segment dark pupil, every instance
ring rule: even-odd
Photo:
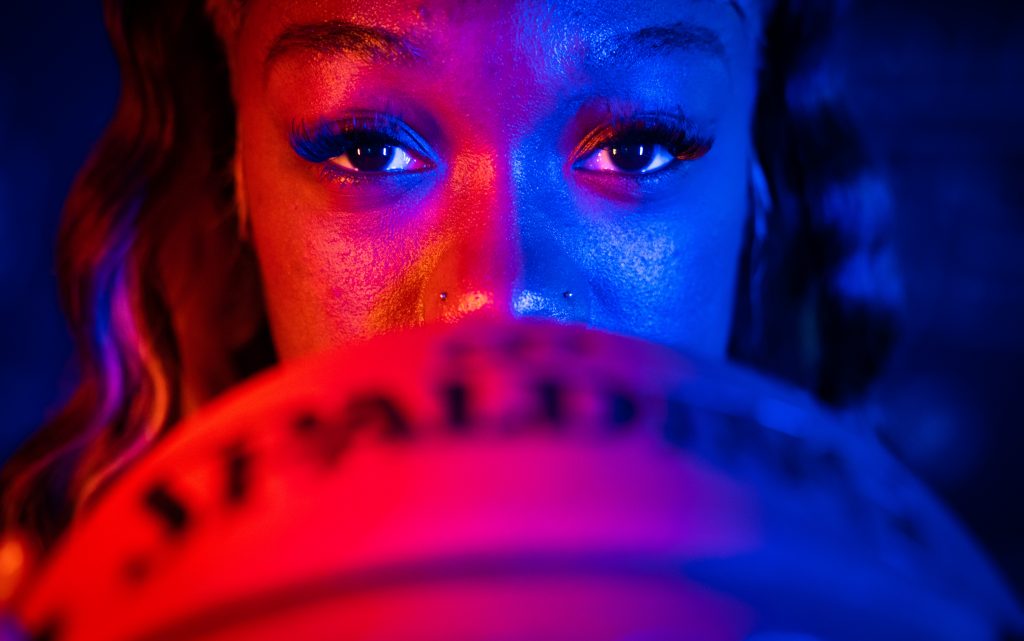
[[[384,140],[374,140],[367,137],[360,137],[353,141],[348,151],[348,159],[350,163],[356,170],[369,172],[382,171],[389,165],[393,158],[395,151],[395,145],[391,144]]]
[[[636,141],[612,146],[609,151],[612,163],[620,170],[628,172],[639,172],[649,165],[654,155],[655,145],[649,142]]]

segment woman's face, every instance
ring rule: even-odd
[[[240,189],[261,269],[272,330],[282,360],[396,328],[477,315],[546,317],[589,325],[715,355],[724,354],[729,330],[752,156],[750,126],[755,87],[758,16],[746,3],[723,0],[571,0],[558,2],[435,0],[251,0],[231,49],[239,119]]]

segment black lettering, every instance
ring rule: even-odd
[[[467,386],[461,382],[453,382],[443,388],[442,393],[443,394],[447,411],[447,419],[450,426],[463,433],[470,424],[469,405],[469,392]]]
[[[241,442],[227,448],[224,453],[225,477],[226,482],[225,493],[226,501],[230,504],[241,504],[247,497],[251,481],[252,459],[247,447]]]
[[[542,421],[555,425],[559,425],[565,420],[565,416],[563,398],[563,388],[558,382],[552,381],[543,381],[538,384],[536,389],[540,403],[540,416]]]
[[[57,641],[61,636],[60,632],[62,627],[59,621],[56,617],[51,617],[43,626],[32,632],[28,637],[30,641]]]
[[[324,464],[329,466],[335,464],[340,455],[350,446],[352,438],[359,432],[376,427],[378,436],[387,441],[402,441],[412,436],[411,427],[394,401],[382,394],[367,394],[352,398],[344,407],[336,420],[328,424],[323,422],[311,414],[306,414],[297,418],[294,424],[295,429],[312,448],[315,456],[321,459]]]
[[[310,447],[313,456],[320,459],[327,465],[333,464],[343,445],[337,442],[339,438],[337,432],[332,432],[315,414],[307,412],[299,415],[294,420],[292,426],[299,437]]]
[[[405,440],[412,436],[411,428],[403,413],[399,409],[396,403],[386,396],[382,395],[367,395],[352,399],[346,406],[341,419],[342,430],[347,439],[357,432],[370,427],[378,427],[380,436],[389,441],[398,441]]]
[[[334,429],[322,429],[318,435],[317,444],[325,463],[333,465],[341,454],[349,448],[353,439],[359,432],[375,428],[378,436],[386,441],[395,442],[404,441],[412,436],[411,429],[403,414],[392,400],[382,395],[372,394],[353,398],[346,404]]]
[[[607,397],[609,414],[608,421],[611,427],[618,432],[634,423],[638,415],[638,405],[635,399],[630,395],[624,392],[618,391],[610,391]]]
[[[144,505],[148,511],[162,521],[168,532],[172,535],[179,535],[185,532],[190,524],[190,518],[186,507],[183,502],[174,496],[167,487],[160,483],[151,487],[144,497]]]

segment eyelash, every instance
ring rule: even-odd
[[[654,113],[634,116],[618,116],[609,124],[594,130],[583,139],[572,154],[572,166],[585,172],[610,174],[614,177],[639,181],[647,180],[706,154],[712,147],[713,139],[700,133],[692,121],[679,115],[666,113]],[[379,112],[355,115],[339,120],[320,120],[310,127],[304,120],[293,122],[290,143],[296,154],[308,162],[321,165],[327,176],[350,183],[394,177],[401,174],[418,173],[423,170],[395,172],[362,172],[341,168],[330,162],[357,147],[357,136],[367,136],[376,144],[394,146],[409,150],[420,160],[433,167],[425,142],[399,120]],[[675,159],[662,169],[645,172],[607,172],[582,169],[577,166],[596,153],[627,142],[662,145]]]
[[[298,155],[308,161],[317,163],[326,161],[345,153],[351,145],[352,134],[364,132],[381,134],[382,138],[395,138],[394,124],[378,113],[370,116],[372,123],[354,116],[345,120],[331,121],[321,121],[310,127],[304,120],[292,124],[291,145]]]
[[[416,134],[399,120],[385,114],[374,112],[365,114],[358,114],[339,120],[321,120],[310,126],[305,120],[293,122],[290,137],[290,144],[296,154],[308,162],[320,165],[326,176],[351,183],[393,176],[398,173],[419,173],[422,169],[403,172],[360,172],[341,168],[330,161],[361,145],[372,144],[399,147],[414,154],[417,160],[431,168],[434,164],[426,150],[427,146]],[[365,137],[361,142],[358,137]]]
[[[698,159],[710,151],[714,141],[711,137],[700,132],[693,122],[683,116],[665,113],[655,113],[633,116],[619,116],[610,124],[592,131],[581,141],[573,155],[574,159],[572,163],[574,167],[601,150],[628,143],[654,144],[664,146],[675,160],[664,168],[645,173],[622,172],[619,177],[635,179],[643,179],[677,167],[684,162]]]

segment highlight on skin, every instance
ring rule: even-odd
[[[543,314],[724,357],[747,203],[743,187],[751,160],[750,122],[754,92],[757,21],[726,3],[645,3],[621,12],[606,2],[579,3],[433,3],[418,13],[412,3],[293,4],[287,13],[260,2],[251,3],[229,47],[238,113],[240,172],[278,355],[287,360],[380,332],[451,317],[465,294],[487,293],[486,313],[514,316],[529,298]],[[384,158],[387,151],[408,159],[409,169],[374,170],[363,158]],[[430,304],[443,289],[452,301],[439,309]],[[386,26],[373,26],[375,11],[391,17]],[[572,305],[561,293],[575,292]]]

